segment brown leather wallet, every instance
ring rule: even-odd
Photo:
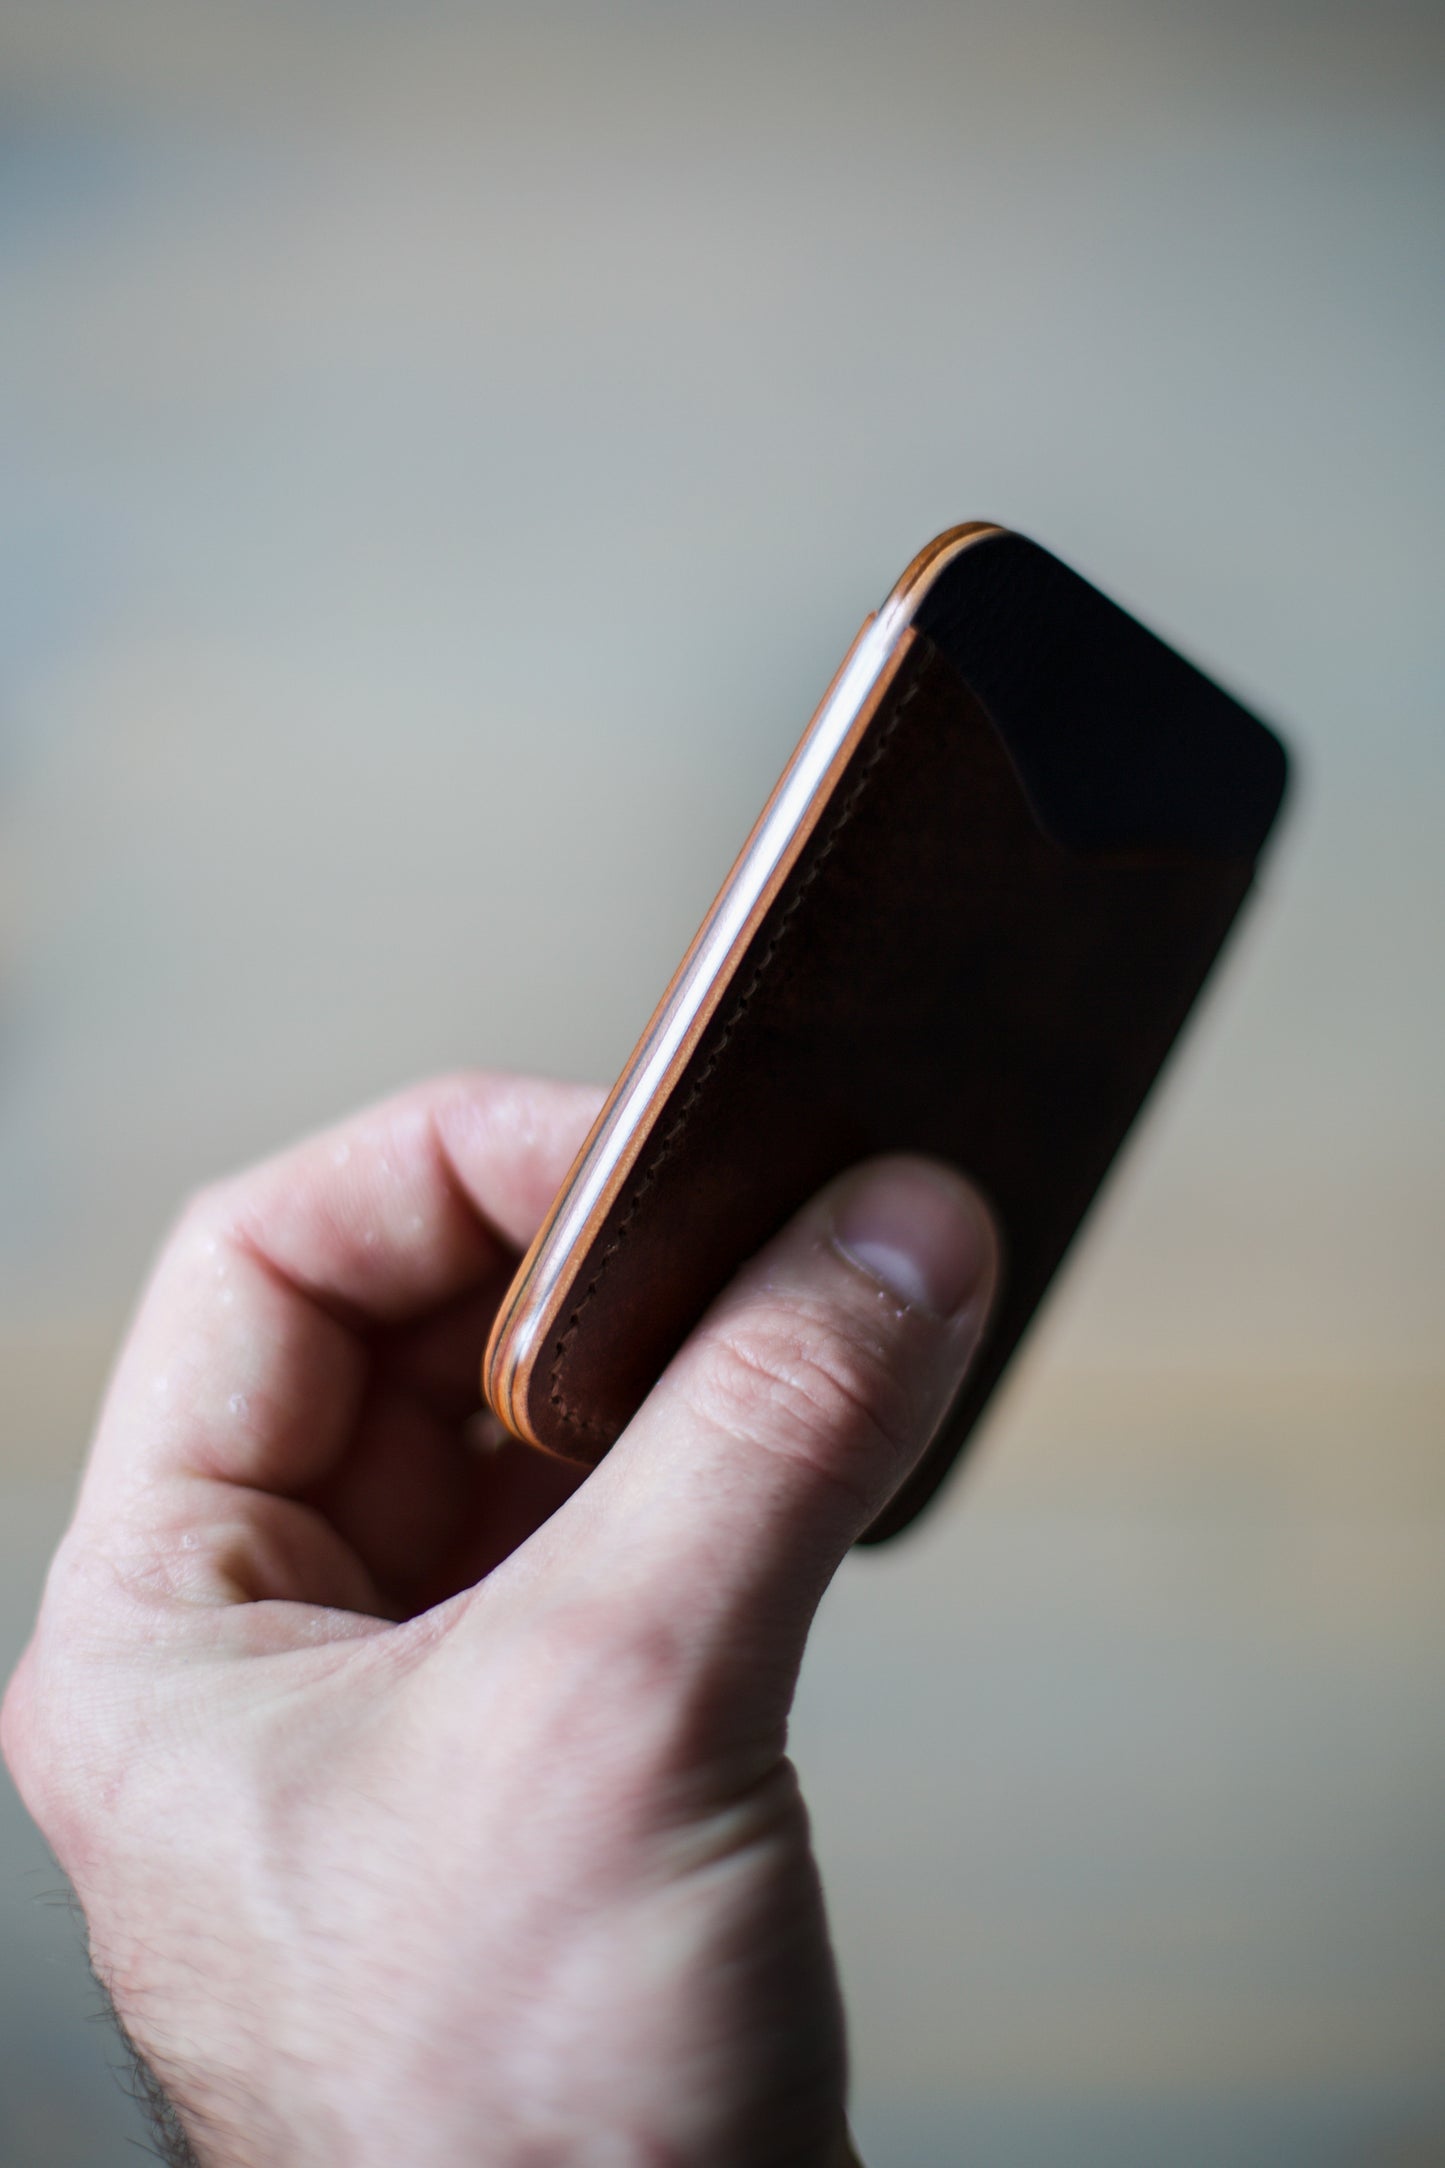
[[[921,1150],[964,1168],[990,1199],[1004,1234],[1004,1279],[986,1344],[927,1455],[864,1540],[897,1534],[930,1499],[973,1429],[1156,1075],[1242,903],[1283,793],[1287,760],[1275,736],[1207,678],[1034,542],[977,522],[930,543],[863,629],[592,1131],[501,1308],[483,1366],[486,1395],[513,1433],[575,1461],[594,1462],[606,1452],[698,1317],[736,1269],[829,1177],[875,1152]]]

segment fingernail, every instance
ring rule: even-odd
[[[839,1201],[834,1215],[833,1240],[846,1257],[904,1304],[947,1318],[962,1310],[982,1288],[993,1270],[994,1242],[982,1206],[964,1181],[945,1167],[911,1162],[883,1164],[860,1171]]]

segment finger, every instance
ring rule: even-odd
[[[468,1292],[421,1319],[381,1332],[372,1338],[373,1377],[379,1382],[410,1395],[432,1409],[441,1420],[459,1424],[485,1407],[477,1349],[484,1346],[497,1308],[495,1284]]]
[[[478,1506],[469,1520],[459,1520],[431,1575],[416,1587],[411,1608],[420,1612],[473,1587],[532,1536],[575,1492],[587,1478],[586,1468],[537,1451],[506,1434],[493,1416],[478,1417],[476,1429],[486,1435],[468,1448],[475,1475]]]
[[[415,1397],[384,1388],[369,1394],[341,1469],[307,1498],[351,1548],[396,1617],[410,1617],[472,1585],[533,1533],[585,1478],[585,1468],[536,1452],[503,1434],[493,1418],[481,1413],[471,1422],[448,1421]]]
[[[82,1493],[81,1512],[173,1519],[204,1509],[197,1482],[248,1487],[289,1497],[312,1489],[333,1473],[357,1421],[378,1327],[425,1358],[425,1318],[441,1304],[494,1304],[511,1273],[516,1251],[543,1214],[595,1108],[597,1094],[585,1088],[481,1075],[420,1087],[203,1194],[187,1212],[159,1262],[115,1374]]]
[[[935,1162],[894,1158],[872,1163],[835,1183],[741,1273],[680,1352],[631,1426],[584,1487],[538,1539],[537,1566],[565,1561],[570,1590],[604,1592],[608,1615],[682,1636],[700,1663],[755,1670],[779,1708],[786,1705],[816,1603],[842,1558],[915,1466],[954,1397],[981,1337],[998,1272],[998,1245],[984,1204],[958,1175]]]
[[[402,1094],[218,1187],[209,1200],[232,1240],[249,1247],[294,1290],[353,1325],[395,1324],[418,1317],[511,1265],[541,1220],[601,1098],[593,1087],[482,1074],[438,1080]]]
[[[469,1446],[464,1425],[440,1419],[423,1401],[385,1387],[368,1392],[344,1459],[333,1476],[306,1494],[308,1503],[316,1506],[364,1564],[391,1605],[404,1616],[419,1608],[418,1595],[454,1548],[461,1528],[474,1526],[484,1507],[487,1469],[484,1457]]]

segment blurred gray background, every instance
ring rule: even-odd
[[[824,1612],[796,1720],[853,2011],[859,2134],[871,2168],[1289,2168],[1445,2162],[1445,1183],[1442,1001],[1445,16],[1437,5],[1174,4],[514,6],[433,0],[0,0],[0,1667],[19,1649],[132,1288],[186,1186],[420,1072],[478,1062],[608,1077],[626,1050],[859,619],[933,529],[981,513],[1034,532],[1263,707],[1303,755],[1293,817],[1247,929],[995,1414],[974,1467],[914,1541],[850,1564]],[[120,2168],[135,2132],[53,1867],[8,1787],[0,1793],[0,2158],[8,2168]]]

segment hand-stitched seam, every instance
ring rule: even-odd
[[[891,744],[905,711],[922,687],[921,671],[902,696],[841,802],[822,845],[785,908],[747,982],[731,1008],[713,1051],[697,1074],[636,1186],[607,1246],[556,1343],[549,1379],[549,1401],[563,1422],[583,1431],[606,1433],[607,1424],[577,1415],[564,1400],[560,1374],[570,1345],[611,1261],[621,1247],[636,1213],[676,1148],[688,1121],[792,925],[800,907],[850,820]]]

